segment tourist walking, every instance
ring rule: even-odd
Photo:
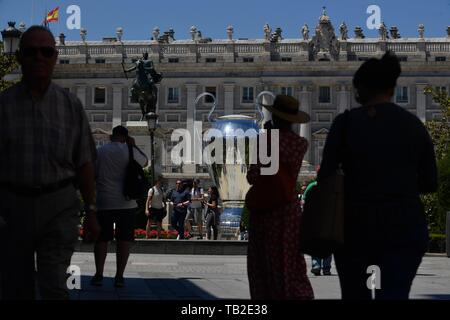
[[[77,188],[84,201],[86,214],[84,228],[87,239],[96,240],[100,230],[96,219],[94,165],[96,150],[90,126],[82,104],[76,96],[52,82],[53,71],[58,57],[54,37],[50,30],[42,26],[32,26],[21,35],[17,57],[22,71],[21,81],[0,93],[0,186],[2,197],[0,204],[0,268],[1,298],[6,300],[54,299],[68,299],[67,272],[78,237],[80,203]]]
[[[380,271],[381,287],[376,290],[376,299],[407,299],[412,283],[428,245],[428,234],[423,205],[418,194],[433,192],[437,190],[437,172],[433,144],[425,127],[418,117],[406,109],[391,102],[401,70],[399,61],[390,51],[380,59],[372,58],[362,64],[353,77],[356,99],[361,105],[336,117],[332,125],[325,144],[321,166],[318,176],[318,183],[334,173],[340,164],[345,174],[345,242],[343,247],[334,254],[337,270],[339,275],[343,299],[372,299],[372,294],[367,285],[367,270],[369,266],[376,266]]]
[[[293,97],[278,94],[275,99],[273,106],[265,106],[272,114],[272,123],[269,130],[279,129],[279,168],[289,175],[285,177],[285,183],[292,186],[292,199],[272,210],[250,210],[249,220],[248,267],[248,273],[251,299],[313,299],[313,294],[312,288],[306,273],[306,265],[304,257],[300,252],[299,237],[301,211],[298,196],[295,190],[295,185],[308,144],[307,140],[293,131],[292,124],[308,122],[310,117],[305,113],[299,110],[299,102]],[[247,174],[247,179],[252,186],[258,184],[258,180],[262,178],[260,165],[252,165]],[[259,199],[262,207],[271,202],[271,197]],[[268,185],[262,187],[274,191],[282,186]]]
[[[128,259],[131,245],[134,240],[135,216],[138,207],[136,200],[128,200],[123,193],[124,184],[127,168],[129,161],[129,148],[132,148],[134,160],[143,167],[147,165],[148,160],[144,153],[136,146],[133,138],[128,135],[128,130],[122,126],[117,126],[112,130],[111,142],[98,149],[98,158],[95,165],[97,192],[98,220],[101,227],[101,231],[100,236],[95,244],[94,252],[96,271],[94,276],[91,280],[91,284],[95,286],[101,286],[103,281],[103,276],[104,266],[107,254],[107,244],[115,238],[117,242],[116,249],[116,272],[114,284],[117,287],[124,287],[124,273]]]
[[[331,275],[331,271],[332,255],[329,256],[325,258],[321,258],[312,256],[311,259],[312,267],[310,272],[316,276],[318,276],[322,273],[324,275]],[[313,180],[315,181],[310,182],[306,188],[302,195],[302,198],[303,204],[307,202],[312,190],[317,187],[317,180]],[[320,165],[316,169],[316,173],[318,173],[320,169]]]

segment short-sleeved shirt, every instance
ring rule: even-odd
[[[203,194],[203,189],[201,188],[192,188],[190,193],[191,199],[194,198],[200,198]],[[202,208],[202,202],[199,200],[191,200],[191,202],[189,206],[190,208],[195,209]]]
[[[155,187],[153,187],[149,189],[148,193],[148,197],[152,197],[151,202],[151,208],[160,209],[164,208],[164,195],[163,191],[159,188]]]
[[[135,200],[127,200],[123,193],[124,184],[126,173],[126,169],[129,162],[129,152],[127,143],[111,142],[98,149],[98,158],[95,165],[96,173],[97,199],[97,204],[98,210],[108,210],[129,209],[136,208],[137,204]],[[133,158],[142,166],[146,165],[147,159],[148,158],[135,147],[133,149]]]
[[[70,178],[75,177],[76,170],[84,165],[95,161],[96,155],[95,145],[87,117],[81,103],[77,97],[52,82],[43,96],[38,99],[31,96],[30,91],[24,82],[20,82],[0,93],[0,182],[26,187],[47,185]]]
[[[189,191],[186,189],[181,191],[175,190],[172,191],[170,197],[170,201],[173,202],[174,207],[173,208],[174,211],[184,213],[188,210],[186,206],[181,207],[177,207],[178,204],[190,200],[190,195]]]

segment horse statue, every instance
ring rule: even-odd
[[[156,112],[156,107],[158,96],[158,90],[156,86],[162,79],[162,74],[156,72],[152,61],[148,59],[148,53],[145,52],[142,58],[136,61],[134,66],[128,69],[123,68],[125,75],[129,72],[136,71],[136,77],[133,82],[130,92],[131,101],[138,101],[142,114],[141,120],[145,120],[145,115],[151,112]]]

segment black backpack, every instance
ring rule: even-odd
[[[133,152],[133,146],[128,143],[129,157],[129,162],[127,168],[124,184],[123,195],[129,200],[133,200],[140,199],[146,197],[149,187],[149,183],[146,178],[142,166],[134,159]]]

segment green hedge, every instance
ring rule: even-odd
[[[428,252],[433,253],[445,253],[446,251],[446,236],[443,234],[430,234],[430,239],[429,243]]]

